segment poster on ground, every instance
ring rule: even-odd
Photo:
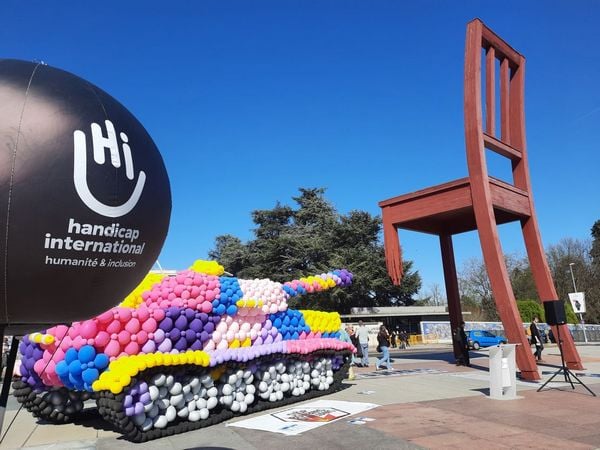
[[[256,417],[227,424],[227,426],[233,426],[245,428],[279,433],[287,435],[297,435],[305,431],[311,430],[321,426],[379,406],[379,405],[371,403],[365,403],[330,400],[320,400],[306,404],[295,406],[287,409],[273,412]]]

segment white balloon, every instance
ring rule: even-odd
[[[151,429],[153,425],[153,421],[152,419],[148,417],[141,426],[143,431],[147,431]]]
[[[209,417],[209,410],[205,408],[200,410],[200,417],[203,421],[204,420]]]
[[[181,385],[181,383],[173,383],[173,385],[169,391],[169,392],[171,395],[175,395],[180,394],[183,389]]]
[[[168,422],[169,422],[173,421],[176,417],[176,410],[174,406],[169,406],[166,411],[165,414],[166,417]]]
[[[198,409],[201,409],[206,408],[208,403],[206,399],[202,398],[199,398],[195,403]]]
[[[199,421],[201,417],[200,418],[201,411],[197,410],[190,412],[188,418],[189,421],[194,422]]]
[[[152,401],[155,401],[159,396],[159,388],[154,385],[150,385],[148,389],[149,394]]]
[[[208,409],[212,409],[216,407],[218,403],[218,401],[216,397],[210,397],[207,401],[207,407]]]
[[[218,393],[218,389],[215,387],[211,387],[211,388],[207,390],[207,395],[210,397],[217,397]]]
[[[166,379],[166,376],[163,374],[157,374],[151,380],[152,385],[161,386],[165,383]]]
[[[165,415],[160,415],[156,417],[153,422],[155,428],[159,428],[160,429],[166,427],[167,423],[168,423],[167,419]]]

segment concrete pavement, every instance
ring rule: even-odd
[[[356,448],[390,449],[439,448],[550,448],[590,449],[600,447],[600,398],[592,396],[578,385],[574,391],[564,383],[552,383],[552,389],[536,392],[541,383],[517,382],[518,400],[490,400],[487,395],[489,384],[487,351],[472,352],[472,368],[454,366],[450,347],[441,345],[393,352],[395,374],[374,373],[374,367],[356,369],[357,379],[347,383],[342,391],[320,398],[375,403],[382,406],[361,414],[376,420],[360,425],[354,425],[343,419],[296,436],[291,436],[227,426],[223,424],[142,444],[133,444],[126,441],[92,411],[74,424],[54,425],[36,421],[27,411],[21,411],[0,445],[0,449],[26,448],[47,449],[109,449],[118,448],[185,449],[198,448],[267,449],[285,446],[287,450],[317,448],[339,449]],[[587,370],[574,372],[595,392],[600,394],[600,345],[579,345],[578,349]],[[553,374],[560,364],[560,356],[555,346],[549,346],[544,353],[545,364],[539,367],[543,381]],[[12,398],[5,420],[4,431],[15,416],[18,406]]]

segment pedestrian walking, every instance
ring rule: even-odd
[[[360,320],[358,329],[356,332],[361,349],[362,353],[362,358],[361,362],[363,367],[369,367],[369,360],[368,349],[369,343],[368,330],[364,324],[362,320]]]

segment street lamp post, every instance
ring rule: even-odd
[[[574,291],[574,292],[578,292],[576,286],[573,270],[572,266],[576,263],[571,262],[570,264],[569,262],[569,267],[573,285]],[[585,327],[585,323],[583,318],[582,313],[579,313],[580,322],[582,326],[583,330],[584,338],[585,343],[589,342],[588,341],[586,332]]]

